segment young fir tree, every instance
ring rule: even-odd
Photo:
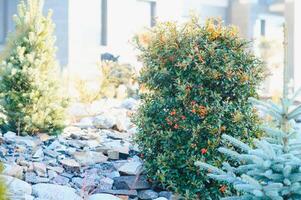
[[[254,142],[255,147],[253,148],[246,144],[228,135],[221,136],[225,142],[232,144],[234,148],[228,148],[220,147],[219,151],[234,160],[239,162],[239,165],[233,166],[226,162],[223,163],[223,170],[202,162],[195,163],[202,168],[209,171],[209,177],[219,181],[223,181],[232,184],[236,190],[240,191],[240,195],[226,198],[223,199],[237,199],[241,200],[245,199],[256,200],[286,200],[301,199],[301,145],[300,136],[294,127],[295,121],[301,114],[301,105],[297,106],[292,105],[301,89],[290,100],[287,96],[288,92],[287,84],[286,67],[284,73],[284,81],[283,98],[281,101],[281,105],[277,105],[270,101],[265,102],[254,99],[250,99],[254,104],[273,117],[273,119],[277,122],[275,127],[271,125],[263,128],[266,133],[265,137],[259,140],[255,139]]]
[[[56,48],[54,47],[55,39],[53,35],[54,25],[51,19],[51,12],[45,17],[42,12],[43,4],[42,0],[27,0],[27,2],[21,1],[18,7],[18,13],[14,18],[16,24],[15,29],[15,33],[10,36],[8,43],[1,57],[0,74],[0,97],[1,111],[4,116],[1,121],[2,123],[1,129],[5,131],[9,130],[24,133],[33,134],[39,132],[48,132],[52,134],[58,134],[64,126],[65,108],[68,100],[60,95],[59,88],[59,83],[57,79],[58,73],[58,66],[55,57]]]

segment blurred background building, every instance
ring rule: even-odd
[[[296,8],[300,8],[301,0],[294,0],[176,0],[57,0],[45,0],[45,11],[51,8],[54,12],[53,19],[56,25],[56,29],[57,45],[58,49],[57,56],[62,67],[71,71],[76,70],[87,72],[94,68],[96,64],[101,58],[101,54],[108,52],[115,56],[119,56],[119,61],[139,65],[136,59],[136,54],[131,43],[131,39],[134,34],[148,27],[154,26],[157,20],[161,21],[172,20],[181,22],[187,19],[191,11],[200,15],[202,22],[208,17],[220,17],[224,20],[225,24],[233,24],[239,27],[241,36],[255,41],[253,47],[257,55],[261,56],[264,60],[269,68],[271,75],[265,83],[263,91],[269,95],[273,95],[277,93],[281,90],[283,61],[283,50],[282,46],[283,38],[283,30],[282,26],[285,21],[288,29],[288,54],[289,74],[294,84],[301,86],[301,78],[297,78],[301,73],[300,58],[298,59],[296,55],[298,51],[297,46],[300,42],[296,36],[301,35],[300,28],[301,25],[296,23],[301,10],[296,13]],[[0,0],[0,52],[3,47],[7,37],[14,28],[12,17],[16,12],[19,0]]]

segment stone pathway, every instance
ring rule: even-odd
[[[136,129],[130,121],[130,116],[135,109],[136,101],[132,100],[127,100],[116,106],[112,106],[96,117],[84,118],[73,126],[67,127],[61,135],[57,136],[49,136],[46,134],[39,134],[33,137],[29,136],[24,137],[18,136],[12,132],[7,132],[0,137],[0,160],[4,163],[5,167],[4,173],[0,176],[8,183],[11,199],[16,200],[118,200],[136,200],[140,199],[147,200],[169,200],[174,198],[170,192],[154,190],[151,185],[147,180],[143,172],[143,163],[139,157],[137,148],[132,142],[132,137],[135,133]]]

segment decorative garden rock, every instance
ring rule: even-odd
[[[25,197],[25,195],[31,195],[32,193],[32,189],[31,185],[19,179],[9,176],[4,175],[0,175],[0,178],[3,178],[7,185],[9,185],[9,193],[13,196],[10,198],[15,199],[21,199]]]
[[[95,194],[91,196],[87,199],[90,200],[123,200],[115,196],[108,194]]]
[[[143,200],[149,200],[156,199],[158,197],[158,193],[152,190],[142,190],[138,192],[138,197]]]
[[[80,196],[76,194],[76,191],[72,188],[65,186],[56,185],[52,184],[47,184],[41,183],[43,184],[39,184],[33,185],[32,190],[33,196],[37,197],[38,198],[50,200],[65,200],[69,199],[76,200],[81,200]]]
[[[22,137],[13,132],[9,132],[0,137],[2,144],[0,147],[0,161],[4,163],[5,167],[4,173],[8,174],[9,181],[14,180],[11,191],[15,200],[34,200],[50,200],[54,199],[75,200],[79,199],[84,200],[90,199],[94,200],[125,199],[131,200],[138,199],[138,191],[151,189],[151,184],[148,183],[145,176],[139,176],[143,170],[143,162],[134,154],[137,154],[137,147],[131,142],[135,127],[129,123],[129,117],[130,107],[133,111],[135,105],[130,105],[107,101],[102,101],[108,106],[101,111],[108,113],[103,116],[110,115],[115,121],[118,117],[127,120],[121,133],[116,126],[108,129],[101,128],[101,129],[96,128],[87,123],[87,126],[71,126],[66,128],[62,134],[56,137],[40,134],[36,136],[30,136]],[[20,179],[15,179],[10,176],[20,177]]]

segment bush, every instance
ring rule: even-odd
[[[0,93],[2,112],[6,116],[2,120],[1,130],[5,131],[9,130],[21,133],[28,133],[33,134],[39,132],[48,132],[54,134],[59,133],[64,126],[64,120],[65,108],[67,104],[67,99],[62,97],[59,92],[59,83],[56,78],[58,75],[57,68],[57,64],[55,60],[55,51],[54,44],[55,40],[53,36],[54,25],[51,20],[51,11],[46,18],[42,13],[42,1],[38,0],[28,0],[26,4],[23,0],[18,7],[18,15],[14,17],[16,25],[16,32],[10,38],[2,56],[2,62],[0,68],[0,74],[1,78],[0,87]]]
[[[263,68],[261,64],[248,50],[248,43],[237,36],[237,30],[233,27],[223,27],[221,22],[212,19],[208,20],[204,26],[199,25],[198,19],[192,17],[192,20],[180,26],[170,22],[159,24],[149,31],[134,38],[141,53],[139,57],[144,64],[139,80],[142,87],[146,92],[141,95],[142,104],[136,117],[139,132],[136,139],[145,160],[145,165],[149,178],[156,183],[158,182],[164,187],[182,195],[186,199],[218,199],[221,194],[218,183],[208,179],[203,172],[199,172],[194,164],[195,160],[202,160],[219,166],[223,159],[217,152],[216,148],[220,145],[221,135],[225,133],[240,138],[245,141],[257,136],[260,132],[257,125],[259,121],[247,99],[250,97],[257,96],[256,89],[263,78]]]
[[[210,172],[209,176],[214,179],[232,184],[234,188],[241,192],[241,195],[232,197],[229,199],[275,200],[294,199],[301,199],[301,155],[300,157],[301,148],[300,133],[294,129],[295,121],[301,115],[301,104],[297,107],[293,106],[294,99],[283,98],[280,106],[270,102],[264,102],[253,99],[252,101],[265,112],[273,117],[274,120],[278,122],[276,126],[266,126],[264,129],[267,137],[260,140],[255,140],[255,148],[252,148],[246,144],[228,135],[222,136],[226,143],[231,143],[236,149],[240,149],[243,153],[238,152],[231,148],[219,148],[219,151],[227,156],[231,159],[239,162],[239,166],[232,166],[226,162],[223,165],[223,170],[217,168],[202,162],[197,162],[197,165]]]

